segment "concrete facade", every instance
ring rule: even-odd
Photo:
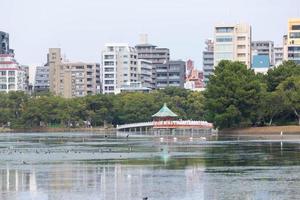
[[[249,69],[251,66],[251,47],[252,33],[251,26],[247,24],[237,24],[235,25],[217,25],[214,30],[215,34],[214,39],[214,66],[217,66],[220,61],[223,60],[239,61],[247,65]]]
[[[166,62],[167,63],[157,65],[156,71],[157,75],[156,80],[156,85],[158,89],[162,89],[171,86],[184,88],[185,79],[186,71],[186,66],[184,61],[172,61],[173,60]]]
[[[282,64],[283,60],[283,47],[274,47],[274,66],[280,66],[278,65]]]
[[[113,43],[111,44],[105,44],[105,48],[102,52],[101,76],[102,82],[102,89],[103,93],[115,93],[116,88],[120,88],[124,85],[127,85],[133,82],[138,82],[138,56],[137,52],[135,48],[131,47],[127,44],[117,43]]]
[[[9,43],[9,34],[5,32],[1,31],[0,32],[0,54],[14,54],[14,52],[11,48],[10,50]]]
[[[204,83],[206,86],[207,82],[208,84],[209,76],[213,74],[214,66],[214,43],[212,39],[209,39],[205,41],[205,50],[203,52],[203,67]]]
[[[296,62],[294,63],[300,64],[300,18],[298,18],[293,19],[289,19],[288,22],[288,32],[287,36],[284,37],[284,60],[290,60]]]
[[[253,56],[257,55],[261,56],[260,55],[264,56],[265,55],[269,57],[270,66],[274,66],[275,62],[274,57],[274,42],[272,41],[254,41],[251,43],[252,53],[252,59],[253,57]]]
[[[136,45],[135,47],[137,50],[138,54],[138,58],[151,61],[153,65],[152,70],[152,82],[155,84],[156,82],[156,69],[157,65],[159,65],[165,63],[170,60],[170,50],[167,48],[159,48],[156,46],[148,43],[148,39],[146,34],[142,34],[140,40],[140,44]],[[154,88],[156,88],[156,84],[155,86],[154,84]]]
[[[25,91],[26,75],[26,74],[25,70],[21,68],[15,59],[13,54],[0,54],[0,92],[19,91]]]
[[[35,80],[34,87],[34,91],[36,92],[40,92],[45,91],[45,92],[49,91],[50,82],[49,79],[49,66],[45,65],[46,66],[37,66],[36,69]]]
[[[153,82],[152,73],[152,69],[153,65],[151,61],[142,59],[138,59],[138,79],[141,83],[143,87],[145,87],[149,88],[154,89],[155,84]]]
[[[100,64],[95,63],[73,62],[63,62],[61,56],[61,52],[59,48],[50,48],[49,51],[49,71],[50,87],[50,91],[55,95],[61,96],[67,98],[77,97],[81,97],[87,95],[97,94],[101,92],[100,84]]]

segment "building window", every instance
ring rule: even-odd
[[[8,75],[10,75],[14,76],[15,75],[15,71],[8,71]]]
[[[114,74],[105,74],[105,78],[114,78]]]
[[[9,77],[8,80],[8,82],[15,82],[15,78],[13,77]]]
[[[9,86],[9,89],[15,89],[15,84],[9,84],[8,88]]]
[[[0,84],[0,89],[7,89],[7,85],[5,84]]]
[[[238,45],[237,48],[240,49],[245,49],[246,47],[246,45]]]
[[[105,61],[104,64],[106,66],[113,66],[114,64],[114,62],[112,61]]]
[[[6,75],[6,71],[2,71],[1,70],[0,75],[5,76]]]
[[[114,80],[105,80],[105,84],[114,84]]]
[[[105,55],[104,58],[107,59],[114,59],[114,55]]]
[[[217,27],[216,30],[217,33],[228,33],[233,32],[234,28],[232,27]]]
[[[300,38],[300,32],[293,32],[291,33],[290,34],[290,38]]]
[[[246,37],[244,36],[238,36],[237,39],[239,41],[245,41],[246,39]]]
[[[231,36],[217,36],[216,38],[216,42],[232,42],[232,40],[233,40]]]
[[[114,70],[114,68],[105,68],[105,72],[113,72]]]
[[[300,25],[292,25],[292,30],[300,30]]]

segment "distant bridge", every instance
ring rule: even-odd
[[[213,126],[212,124],[205,121],[182,120],[181,120],[177,120],[179,121],[155,121],[136,123],[120,125],[117,125],[117,130],[123,132],[140,132],[138,133],[144,132],[148,133],[149,131],[166,130],[200,130],[211,131],[213,130]]]

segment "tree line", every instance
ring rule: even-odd
[[[291,61],[285,62],[279,66],[268,70],[267,74],[255,74],[253,70],[247,68],[247,66],[239,62],[221,61],[215,69],[214,74],[210,78],[204,95],[205,119],[214,123],[214,126],[221,129],[226,128],[246,127],[255,126],[285,125],[296,124],[300,125],[300,66]]]
[[[163,103],[167,103],[169,108],[179,115],[181,119],[186,119],[203,120],[204,114],[203,102],[204,98],[202,93],[190,91],[183,89],[171,87],[164,90],[159,90],[148,93],[124,93],[116,95],[102,94],[69,99],[51,95],[50,93],[38,94],[30,96],[22,92],[18,92],[0,93],[0,126],[7,126],[13,128],[51,127],[83,127],[87,125],[95,126],[112,125],[148,121],[152,120],[152,116],[162,107]]]
[[[124,93],[116,95],[102,94],[77,98],[67,99],[58,96],[54,96],[49,93],[42,94],[28,95],[22,92],[18,92],[0,93],[0,126],[7,126],[13,128],[54,127],[80,127],[88,125],[94,126],[113,125],[148,121],[152,120],[151,116],[155,113],[162,107],[163,103],[167,103],[169,108],[179,115],[180,119],[206,120],[213,123],[215,127],[219,129],[258,126],[300,124],[300,66],[291,61],[285,62],[281,65],[275,68],[270,69],[266,74],[255,74],[253,70],[247,68],[247,66],[239,62],[221,61],[216,67],[214,71],[214,75],[210,76],[205,92],[195,92],[183,89],[172,87],[167,88],[163,90],[155,90],[149,93]]]

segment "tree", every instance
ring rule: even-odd
[[[280,95],[282,95],[284,102],[287,107],[291,108],[298,119],[298,123],[300,126],[300,76],[293,76],[286,79],[286,80],[279,84],[278,88]]]
[[[268,125],[271,126],[274,118],[285,110],[286,110],[286,108],[284,104],[284,101],[282,97],[278,91],[273,91],[275,92],[268,92],[264,93],[262,100],[260,102],[260,108],[259,110],[262,115],[262,119],[263,118],[268,121]]]
[[[279,66],[268,70],[266,77],[265,75],[265,80],[269,91],[271,92],[276,90],[277,86],[283,81],[292,76],[299,75],[300,75],[300,66],[295,63],[296,62],[291,61],[287,61],[285,62]]]
[[[259,109],[258,102],[260,102],[262,95],[265,91],[265,88],[256,75],[253,70],[247,69],[247,66],[239,62],[221,61],[214,71],[214,75],[210,76],[204,96],[205,96],[205,105],[206,119],[214,123],[215,127],[221,128],[248,126],[257,123],[257,110]]]

